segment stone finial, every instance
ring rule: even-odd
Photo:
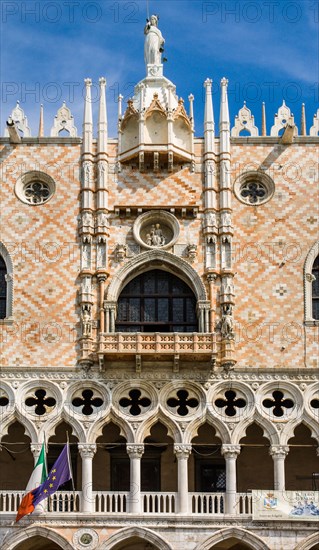
[[[279,109],[275,116],[274,123],[271,129],[270,136],[279,136],[280,130],[285,129],[288,125],[294,127],[294,135],[298,135],[298,130],[296,126],[295,127],[294,117],[289,107],[287,107],[284,100],[282,105]]]
[[[206,91],[205,96],[205,106],[204,123],[205,145],[205,152],[212,152],[214,148],[214,142],[215,128],[213,107],[212,92],[212,79],[207,78],[205,82],[204,81],[204,86]]]
[[[301,119],[300,134],[301,136],[305,136],[306,134],[306,121],[305,104],[303,103],[302,102]]]
[[[263,102],[262,105],[262,121],[261,134],[262,136],[266,136],[267,135],[266,118],[266,111],[265,102]]]
[[[40,109],[39,127],[38,133],[38,137],[43,137],[44,135],[44,117],[43,104],[41,104]]]
[[[235,118],[235,124],[231,132],[231,136],[236,137],[240,136],[241,131],[246,130],[250,133],[250,136],[258,136],[259,134],[258,129],[255,125],[254,121],[254,117],[251,113],[250,109],[248,109],[245,101],[243,107],[239,111]]]
[[[18,130],[23,133],[23,137],[31,137],[31,132],[29,127],[27,118],[23,110],[20,106],[20,104],[18,100],[16,106],[12,111],[10,116],[8,119],[9,122],[13,122]],[[7,129],[5,129],[4,136],[7,137],[9,136],[9,133]]]
[[[102,152],[107,153],[107,121],[106,98],[106,80],[103,76],[99,79],[100,91],[99,111],[98,118],[98,151],[102,153]]]
[[[228,100],[227,89],[228,85],[228,81],[225,77],[221,79],[221,95],[220,116],[220,122],[221,130],[225,129],[221,126],[227,124],[229,125],[229,115]]]
[[[69,133],[70,137],[77,137],[77,130],[74,124],[74,118],[69,109],[64,101],[62,107],[58,110],[54,120],[54,123],[50,133],[51,137],[58,137],[61,131],[65,130]]]
[[[319,132],[319,110],[318,108],[316,115],[315,113],[313,121],[313,125],[310,129],[310,136],[318,136]]]

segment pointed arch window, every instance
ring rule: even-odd
[[[6,319],[7,307],[7,271],[6,264],[1,255],[0,257],[0,319]]]
[[[312,272],[312,316],[314,320],[319,320],[319,255],[318,255],[315,260],[313,265]]]
[[[304,285],[305,295],[304,299],[305,311],[305,324],[310,326],[314,324],[319,326],[319,241],[317,241],[311,248],[308,253],[305,263],[304,270]]]
[[[118,301],[116,328],[116,332],[198,332],[198,325],[196,310],[196,299],[193,292],[184,281],[168,272],[160,270],[152,270],[139,275],[124,287]]]

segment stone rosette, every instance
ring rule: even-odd
[[[77,531],[73,536],[73,542],[77,550],[95,550],[99,542],[98,534],[93,530],[84,528]]]

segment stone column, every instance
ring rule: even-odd
[[[191,444],[174,444],[174,452],[177,458],[178,466],[178,513],[183,514],[188,514],[188,459],[190,455],[192,448]]]
[[[274,445],[269,448],[269,453],[272,457],[274,462],[274,490],[279,491],[285,491],[285,459],[289,451],[289,447],[280,445]]]
[[[141,459],[144,452],[144,444],[127,444],[126,448],[128,454],[130,458],[130,504],[129,509],[131,513],[139,514],[142,510],[141,501]]]
[[[225,513],[236,515],[236,498],[237,490],[236,467],[236,461],[241,449],[240,445],[223,444],[221,450],[221,454],[224,456],[226,465],[226,500]]]
[[[78,444],[78,449],[80,453],[82,461],[82,484],[81,507],[81,512],[86,513],[90,513],[95,512],[93,504],[94,502],[92,490],[93,486],[92,475],[92,463],[94,455],[96,451],[96,444],[88,444],[84,443],[82,444]]]

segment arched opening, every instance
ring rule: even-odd
[[[1,483],[1,490],[6,491],[24,491],[26,487],[34,467],[34,458],[30,448],[31,438],[25,434],[25,428],[17,421],[9,426],[7,435],[3,436],[1,443],[0,461]]]
[[[171,273],[160,270],[151,270],[143,273],[132,280],[123,288],[118,301],[118,311],[116,325],[116,332],[198,332],[198,325],[196,310],[196,298],[193,292],[186,283]]]
[[[118,543],[116,546],[114,546],[112,550],[159,550],[158,546],[157,546],[138,537],[132,537],[132,538],[126,541]]]
[[[237,484],[238,492],[247,492],[258,489],[272,489],[274,481],[273,474],[274,469],[273,460],[269,453],[270,444],[268,439],[263,436],[263,429],[254,423],[247,428],[245,437],[240,440],[241,447],[241,451],[237,459]]]
[[[252,546],[249,545],[244,543],[238,539],[234,537],[225,540],[212,546],[209,550],[252,550]]]
[[[34,536],[22,542],[15,547],[14,550],[61,550],[63,547],[52,541],[48,539],[41,536]]]
[[[206,423],[198,429],[198,435],[192,439],[192,453],[189,460],[190,476],[190,490],[202,492],[224,492],[226,488],[225,460],[221,454],[221,441],[216,435],[215,429],[210,424]]]
[[[316,454],[316,450],[318,446],[316,440],[312,438],[310,430],[304,424],[300,424],[295,428],[293,437],[288,441],[289,445],[289,452],[285,460],[285,468],[286,490],[294,491],[299,490],[304,491],[319,490],[319,471],[318,458]]]
[[[58,491],[51,496],[48,500],[48,510],[54,512],[74,512],[79,510],[79,497],[74,491],[81,491],[81,457],[78,451],[78,440],[76,436],[72,435],[72,428],[67,422],[62,422],[55,428],[55,434],[49,438],[48,445],[47,464],[49,473],[68,440],[69,442],[70,458],[73,480],[68,481],[59,487]]]
[[[173,442],[172,438],[168,436],[168,430],[161,422],[157,422],[151,429],[150,435],[144,439],[144,451],[141,462],[141,486],[142,492],[177,492],[177,467],[173,447]]]
[[[192,497],[192,512],[203,513],[224,513],[224,495],[226,488],[226,476],[225,461],[221,453],[221,440],[217,437],[215,429],[210,424],[206,423],[198,429],[198,434],[192,440],[192,452],[189,458],[189,491],[199,494]],[[208,496],[209,493],[213,493],[217,496]]]
[[[102,431],[102,435],[98,437],[96,443],[98,447],[93,459],[93,491],[100,491],[129,492],[130,488],[130,462],[126,450],[126,439],[121,436],[119,427],[112,422],[104,426]]]

